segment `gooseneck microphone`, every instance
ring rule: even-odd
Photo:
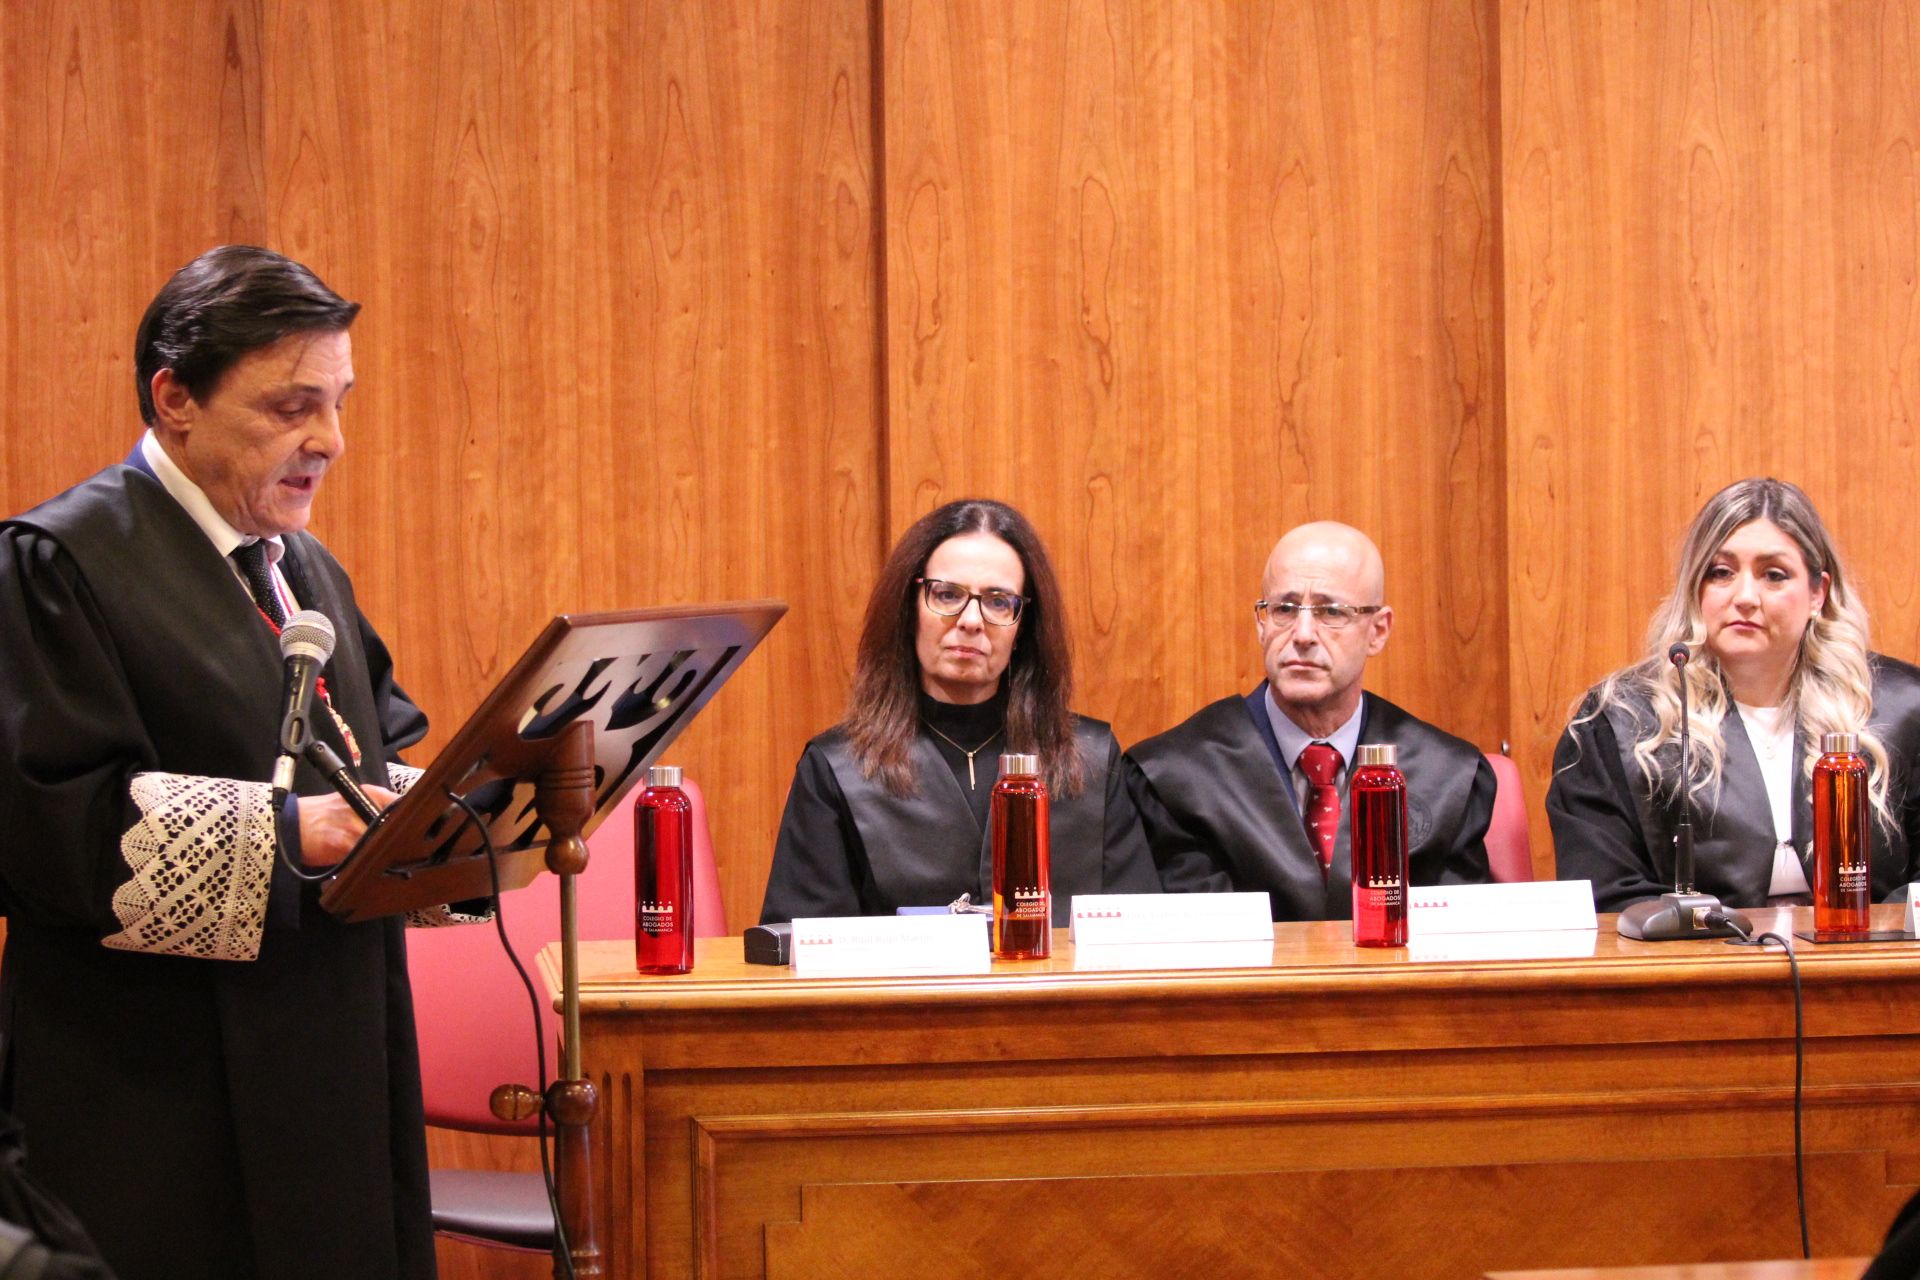
[[[271,778],[275,790],[285,793],[291,790],[295,765],[313,739],[310,716],[317,681],[337,642],[331,620],[316,610],[302,610],[288,619],[279,636],[285,671],[279,737],[279,756]]]
[[[379,819],[381,811],[363,791],[339,756],[312,732],[312,709],[319,676],[335,647],[337,637],[329,617],[315,610],[302,610],[288,619],[279,636],[285,671],[279,741],[280,754],[273,771],[272,785],[281,796],[291,791],[297,760],[306,758],[369,826]]]
[[[1686,669],[1690,656],[1690,647],[1683,641],[1676,641],[1669,648],[1667,657],[1678,675],[1680,702],[1680,786],[1682,805],[1680,818],[1676,825],[1674,839],[1676,892],[1686,894],[1694,893],[1694,867],[1693,790],[1691,786],[1689,682]]]
[[[1717,897],[1696,892],[1694,881],[1693,795],[1691,786],[1689,685],[1686,668],[1692,654],[1689,644],[1678,640],[1669,647],[1667,656],[1677,675],[1680,699],[1680,765],[1678,785],[1682,808],[1674,830],[1674,890],[1655,899],[1630,904],[1619,916],[1616,929],[1624,937],[1652,941],[1694,939],[1722,936],[1747,937],[1751,932],[1751,924],[1740,912],[1724,909]]]
[[[371,827],[381,819],[382,812],[363,791],[339,756],[323,741],[314,738],[308,742],[304,754],[308,760],[366,824]]]

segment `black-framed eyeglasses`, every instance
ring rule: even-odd
[[[1291,601],[1270,601],[1263,599],[1255,602],[1254,608],[1257,618],[1277,627],[1291,629],[1301,614],[1311,615],[1318,626],[1333,630],[1345,629],[1364,616],[1379,612],[1385,605],[1359,606],[1337,603],[1323,603],[1313,604]]]
[[[929,610],[939,616],[952,617],[962,614],[972,602],[979,601],[982,621],[997,626],[1010,626],[1018,621],[1027,599],[1015,593],[999,589],[974,592],[963,586],[943,580],[923,577],[914,580],[921,587],[923,601]]]

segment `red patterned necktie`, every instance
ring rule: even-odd
[[[1306,830],[1318,853],[1323,871],[1330,867],[1339,824],[1340,806],[1335,780],[1343,762],[1339,752],[1326,742],[1315,742],[1303,749],[1297,764],[1309,783],[1304,818]]]

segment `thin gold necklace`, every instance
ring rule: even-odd
[[[974,763],[976,755],[1002,733],[1004,726],[996,731],[970,751],[928,722],[923,721],[924,726],[931,732],[961,752],[966,757],[970,791],[976,789],[977,784]]]

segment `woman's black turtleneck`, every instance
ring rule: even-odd
[[[994,696],[982,703],[966,705],[941,702],[922,691],[918,697],[922,731],[945,760],[983,830],[988,820],[992,788],[998,777],[998,761],[1005,747],[1004,731],[1007,703],[1007,689],[1004,682]],[[970,790],[967,750],[975,750],[972,765],[974,784]]]

